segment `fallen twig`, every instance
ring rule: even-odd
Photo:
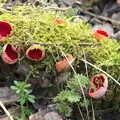
[[[120,21],[118,21],[111,19],[110,18],[98,15],[95,14],[85,10],[80,9],[80,11],[84,13],[93,17],[95,17],[102,20],[111,22],[112,23],[116,25],[120,25]],[[71,8],[71,7],[62,8],[56,7],[48,7],[44,9],[49,10],[61,11],[65,12],[67,10]]]
[[[86,103],[87,103],[87,100],[85,95],[84,90],[79,80],[78,81],[79,85],[83,95],[83,97],[85,104],[87,115],[88,120],[90,120],[89,116],[89,112],[88,107]],[[63,55],[66,59],[69,64],[75,75],[77,75],[77,73],[74,68],[70,61],[69,61],[67,57],[60,47],[59,48],[60,50]]]
[[[120,21],[118,21],[111,19],[110,18],[98,15],[95,14],[88,11],[83,10],[79,10],[82,12],[93,17],[95,17],[102,20],[111,22],[112,23],[116,25],[120,25]]]
[[[64,12],[72,7],[59,8],[60,7],[47,7],[43,9],[47,10],[51,10]]]
[[[61,42],[60,44],[54,43],[50,43],[44,42],[46,43],[36,42],[28,42],[28,44],[38,44],[42,46],[61,46],[69,44],[69,43],[62,44]],[[82,42],[78,44],[81,46],[91,46],[95,47],[102,44],[99,43],[97,43],[87,42],[89,43],[85,42]]]
[[[8,111],[5,107],[3,103],[1,102],[3,101],[0,101],[0,105],[1,107],[4,111],[10,120],[14,120],[10,113]]]
[[[109,74],[103,70],[96,66],[86,60],[82,59],[80,59],[80,60],[89,65],[102,72],[105,74],[110,78],[117,84],[120,86],[120,83],[114,78]]]

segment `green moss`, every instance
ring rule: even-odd
[[[55,62],[59,60],[60,59],[62,54],[60,50],[60,49],[65,53],[73,54],[74,58],[75,57],[79,59],[76,59],[75,66],[79,65],[80,62],[79,57],[81,57],[81,58],[85,55],[87,60],[93,61],[95,65],[96,65],[102,68],[103,66],[108,72],[108,73],[112,74],[118,78],[119,78],[118,69],[119,71],[120,61],[120,53],[119,51],[120,47],[120,43],[119,43],[114,40],[109,39],[103,40],[99,42],[93,37],[92,32],[91,26],[88,24],[83,22],[75,23],[70,22],[66,19],[64,18],[60,18],[66,20],[68,24],[65,24],[57,25],[53,23],[54,20],[60,17],[54,12],[46,12],[40,8],[34,8],[26,6],[24,6],[16,9],[9,13],[7,12],[3,14],[0,16],[0,20],[4,20],[8,21],[13,24],[14,28],[14,35],[8,38],[6,43],[16,44],[25,47],[25,51],[30,45],[35,43],[40,44],[45,47],[46,51],[46,57],[44,61],[40,62],[31,62],[31,63],[34,67],[32,68],[43,68],[47,71],[55,71]],[[92,45],[88,45],[91,44],[92,42]]]

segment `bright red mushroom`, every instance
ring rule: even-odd
[[[99,75],[95,75],[92,79],[91,82],[92,86],[89,91],[89,94],[91,97],[96,99],[101,97],[106,93],[108,85],[108,77],[107,79],[106,75],[102,74],[97,74]]]
[[[67,55],[66,57],[67,57],[67,59],[65,58],[61,61],[56,62],[56,70],[57,70],[57,72],[62,72],[68,70],[70,68],[70,64],[73,64],[73,62],[74,62],[75,58],[72,55]],[[68,59],[68,60],[67,60]],[[69,61],[69,62],[68,62]]]
[[[29,59],[33,61],[40,61],[44,59],[45,55],[45,50],[39,45],[34,45],[30,47],[29,47],[26,52],[26,57]]]
[[[96,30],[94,33],[94,35],[97,40],[101,40],[106,38],[109,37],[108,33],[106,31],[102,30]]]
[[[13,26],[9,23],[5,21],[0,21],[0,41],[4,41],[6,37],[11,36],[13,33]]]
[[[52,22],[55,24],[63,24],[68,23],[64,20],[60,19],[57,19]]]
[[[7,45],[4,45],[2,54],[2,58],[4,62],[8,64],[12,64],[16,63],[20,56],[19,52],[18,52],[16,47],[10,44],[5,44]]]

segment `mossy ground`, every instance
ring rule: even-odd
[[[60,17],[57,13],[49,11],[45,11],[39,7],[37,8],[30,7],[26,6],[15,8],[12,12],[5,11],[0,16],[0,20],[4,20],[9,22],[13,25],[14,29],[14,34],[10,37],[8,37],[6,41],[3,43],[1,43],[1,49],[3,45],[7,43],[14,44],[23,48],[24,48],[24,52],[21,54],[21,58],[19,60],[17,64],[27,63],[31,66],[33,73],[33,77],[36,78],[40,76],[41,71],[43,71],[47,73],[51,73],[56,75],[55,63],[61,59],[64,53],[65,54],[72,54],[76,59],[75,64],[74,62],[74,67],[77,73],[86,75],[86,71],[81,71],[85,68],[85,64],[81,61],[81,59],[85,59],[90,62],[102,69],[104,70],[111,75],[117,80],[119,81],[120,77],[119,70],[120,72],[120,43],[115,40],[110,39],[106,39],[98,41],[93,35],[92,27],[89,24],[82,22],[73,23],[68,19],[64,17]],[[24,54],[27,48],[33,44],[39,44],[46,49],[46,56],[44,60],[39,62],[34,62],[27,59]],[[88,67],[88,74],[90,79],[93,74],[100,73],[101,72],[89,66]],[[54,24],[53,21],[58,18],[66,20],[68,22],[65,24]],[[116,83],[114,83],[110,78],[109,86],[108,90],[113,90],[113,88],[116,88]],[[116,91],[117,92],[113,95],[120,93],[120,90]]]
[[[50,65],[54,63],[58,60],[59,60],[62,55],[61,50],[66,54],[71,54],[75,57],[76,57],[75,67],[81,62],[79,58],[85,58],[82,56],[86,56],[87,61],[94,61],[94,64],[107,70],[107,72],[112,74],[117,79],[120,77],[118,72],[120,68],[119,66],[120,64],[120,55],[119,51],[120,47],[120,43],[115,41],[116,40],[107,39],[99,41],[99,42],[94,38],[91,26],[88,24],[83,22],[73,23],[67,20],[70,20],[66,18],[61,18],[54,12],[46,12],[40,8],[34,8],[26,6],[22,6],[24,7],[15,8],[12,12],[7,13],[9,12],[4,13],[0,16],[0,20],[3,20],[8,21],[13,24],[14,28],[14,33],[10,38],[9,36],[5,43],[15,44],[22,47],[26,49],[32,44],[39,44],[44,47],[45,47],[46,51],[46,58],[44,64],[50,63],[48,64]],[[65,24],[59,24],[57,25],[52,22],[57,18],[58,18],[66,20],[68,22]],[[51,68],[52,71],[55,68]],[[88,45],[84,45],[84,43],[86,44]],[[52,62],[50,61],[54,59]],[[38,63],[41,64],[41,62]],[[23,57],[25,56],[20,56]],[[49,59],[47,58],[50,57]]]

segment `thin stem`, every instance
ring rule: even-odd
[[[10,120],[14,120],[10,113],[8,111],[5,107],[3,103],[1,102],[3,101],[0,101],[0,105]]]
[[[82,61],[93,67],[98,70],[102,72],[112,79],[114,82],[120,86],[120,83],[114,78],[109,74],[100,68],[87,61],[88,60],[81,59],[81,61]]]
[[[93,120],[95,120],[95,113],[93,105],[92,98],[91,100],[92,112]]]
[[[32,73],[32,72],[31,70],[25,79],[25,83],[27,83],[27,82],[30,77]]]
[[[21,103],[21,116],[22,120],[25,120],[25,115],[24,111],[24,107]]]
[[[78,79],[79,78],[77,78],[80,88],[82,92],[85,104],[85,107],[87,112],[87,116],[88,120],[91,119],[89,117],[89,113],[87,103],[86,97],[84,91],[80,82]],[[65,54],[60,47],[59,48],[61,52],[64,56],[68,62],[73,71],[76,76],[77,74],[74,68],[71,63],[73,62],[69,61]]]
[[[84,118],[81,110],[78,103],[76,103],[78,107],[82,120],[86,120]]]
[[[88,78],[88,67],[86,63],[85,64],[86,74]],[[86,59],[85,51],[82,49],[84,57],[85,61]]]

